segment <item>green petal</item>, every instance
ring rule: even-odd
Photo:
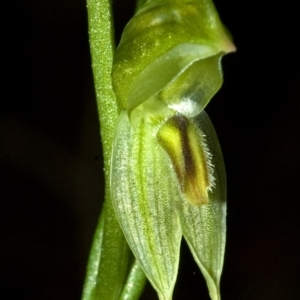
[[[116,214],[128,243],[152,285],[158,292],[160,299],[172,299],[173,288],[177,277],[180,244],[182,233],[175,199],[179,198],[180,189],[176,177],[167,157],[155,138],[157,126],[143,121],[135,127],[131,126],[126,112],[122,112],[118,121],[113,150],[111,173],[111,184],[112,196]]]
[[[183,233],[183,235],[187,242],[196,262],[201,270],[206,280],[211,299],[216,300],[220,300],[220,280],[223,264],[226,234],[226,184],[225,171],[221,152],[217,137],[209,118],[204,111],[195,119],[199,127],[206,137],[206,148],[211,154],[211,163],[214,167],[213,175],[214,177],[214,187],[208,193],[209,199],[209,203],[198,207],[192,205],[182,199],[179,211]]]

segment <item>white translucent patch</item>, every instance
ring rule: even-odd
[[[177,112],[181,114],[186,116],[194,114],[198,109],[198,104],[194,101],[191,99],[187,97],[183,97],[180,101],[181,102],[170,103],[168,106],[168,107]]]

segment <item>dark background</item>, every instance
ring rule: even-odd
[[[103,198],[102,156],[88,42],[86,4],[84,0],[18,0],[7,4],[2,9],[2,91],[0,117],[0,197],[1,201],[0,220],[0,295],[5,299],[75,300],[80,298],[89,248]],[[300,300],[300,219],[299,215],[300,163],[299,127],[300,123],[300,88],[297,40],[299,36],[297,9],[291,6],[291,1],[280,2],[268,1],[256,2],[232,0],[215,0],[216,5],[224,23],[232,32],[238,51],[223,58],[225,85],[206,108],[216,129],[223,151],[228,177],[228,230],[225,263],[222,279],[222,300]],[[187,248],[183,245],[178,282],[173,299],[209,299],[204,281]],[[133,10],[133,1],[114,0],[117,41]],[[148,285],[142,299],[156,299],[155,293]]]

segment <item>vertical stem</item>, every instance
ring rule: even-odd
[[[110,193],[110,186],[109,182],[110,174],[110,164],[112,144],[116,121],[118,116],[117,103],[112,87],[111,73],[114,49],[114,44],[112,18],[111,5],[110,0],[87,0],[88,8],[89,34],[92,63],[98,110],[100,118],[100,126],[104,157],[105,179],[106,183],[105,192],[105,201],[102,214],[96,230],[88,264],[83,296],[82,300],[90,300],[103,299],[108,300],[118,299],[125,283],[130,251],[114,213]]]

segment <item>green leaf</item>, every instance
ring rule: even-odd
[[[94,236],[94,238],[90,253],[82,300],[115,299],[115,300],[119,299],[121,293],[126,279],[128,265],[130,252],[127,243],[124,238],[122,231],[118,228],[119,224],[118,224],[111,207],[107,206],[108,200],[104,205]]]
[[[89,261],[87,267],[87,272],[83,291],[82,300],[96,299],[95,298],[95,296],[94,296],[97,284],[98,278],[99,267],[101,255],[101,248],[103,240],[105,214],[105,210],[103,209],[101,213],[101,214],[93,242],[92,250],[89,257]]]
[[[143,291],[146,281],[146,277],[137,260],[135,259],[134,259],[129,272],[126,283],[125,284],[121,295],[119,300],[138,300]]]

